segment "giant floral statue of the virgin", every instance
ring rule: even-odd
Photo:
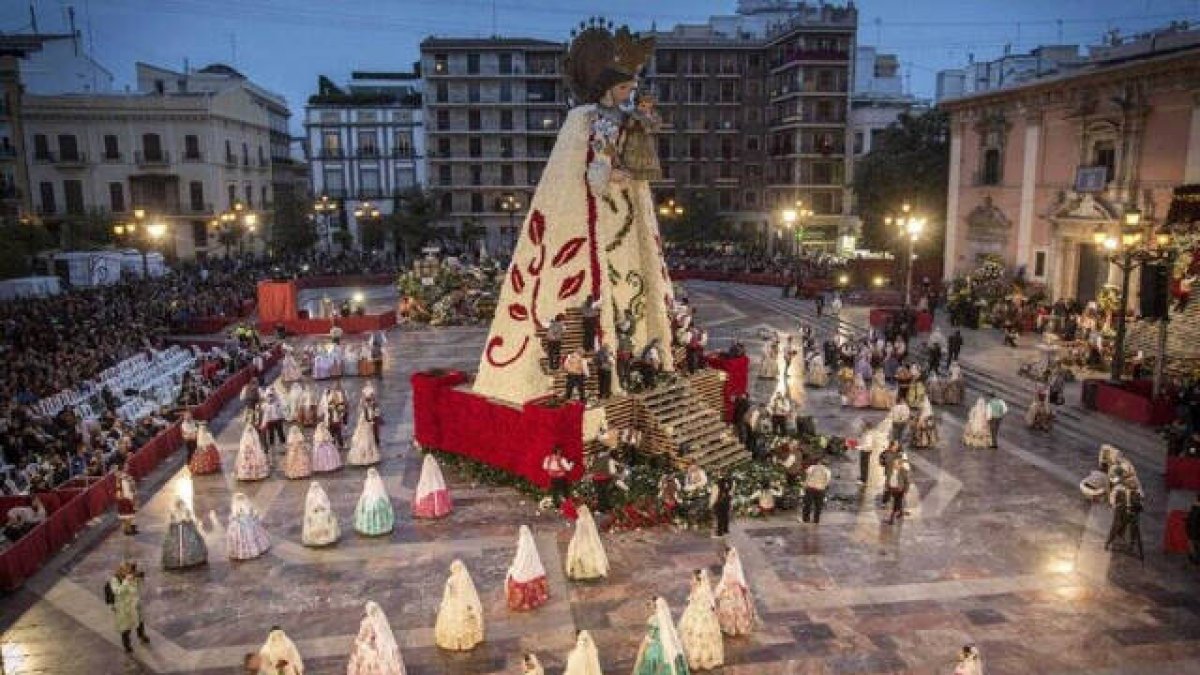
[[[634,319],[633,345],[642,349],[656,339],[663,348],[670,345],[671,286],[663,256],[658,224],[649,183],[622,163],[623,152],[630,135],[631,112],[627,111],[638,73],[653,52],[653,39],[641,39],[624,27],[614,32],[601,21],[585,25],[572,41],[565,64],[567,80],[577,105],[569,112],[535,192],[506,276],[474,386],[476,393],[518,404],[551,392],[552,380],[539,363],[546,354],[537,333],[554,317],[593,298],[600,300],[600,323],[597,339],[616,351],[616,323],[629,311]],[[670,368],[670,358],[663,358],[664,367]]]

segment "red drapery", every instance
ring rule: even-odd
[[[1173,510],[1168,513],[1167,525],[1164,531],[1164,553],[1186,553],[1189,549],[1189,542],[1186,529],[1186,522],[1187,512],[1180,510]]]
[[[397,321],[395,311],[390,310],[379,314],[369,314],[361,316],[339,317],[335,319],[303,319],[297,318],[288,320],[274,321],[261,320],[258,325],[259,331],[265,333],[273,331],[281,323],[289,334],[311,335],[327,335],[334,325],[340,326],[345,334],[355,334],[379,330],[386,330],[396,325]]]
[[[706,359],[710,367],[724,371],[727,375],[723,390],[723,418],[727,423],[732,422],[734,401],[737,396],[744,394],[748,391],[749,371],[749,358],[745,356],[735,357],[728,357],[718,354],[706,354]]]
[[[1167,458],[1166,477],[1166,484],[1168,489],[1176,489],[1200,491],[1200,459],[1190,457],[1172,456]]]
[[[295,282],[285,281],[259,281],[257,290],[259,319],[261,323],[269,324],[296,319],[297,315],[297,290]]]
[[[548,477],[542,469],[542,462],[556,445],[562,448],[564,456],[576,464],[570,477],[575,481],[583,474],[582,406],[574,402],[555,408],[537,400],[528,402],[519,408],[492,400],[465,389],[456,389],[466,378],[460,373],[453,371],[445,374],[417,373],[412,376],[415,439],[423,446],[466,456],[522,477],[543,488],[549,485]]]

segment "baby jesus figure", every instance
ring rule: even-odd
[[[659,132],[662,124],[661,119],[655,110],[656,100],[651,93],[639,93],[636,109],[627,115],[623,125],[620,153],[617,164],[635,180],[649,181],[661,179],[662,173],[657,153],[656,136]]]

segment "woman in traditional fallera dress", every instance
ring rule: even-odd
[[[927,395],[932,405],[941,405],[945,404],[945,381],[935,372],[931,372],[926,382]]]
[[[890,410],[895,403],[895,396],[886,383],[884,374],[882,369],[876,369],[873,375],[870,390],[870,404],[873,409]]]
[[[593,639],[587,630],[582,630],[578,633],[575,646],[567,657],[563,675],[604,675],[600,663],[597,648]]]
[[[347,668],[347,675],[406,675],[405,665],[389,621],[380,607],[374,601],[367,601],[364,616],[360,623],[360,628],[351,652]]]
[[[472,649],[484,640],[484,617],[481,603],[471,576],[463,563],[459,560],[454,560],[451,565],[449,577],[446,582],[442,600],[435,623],[435,641],[438,647],[452,651],[467,651]]]
[[[336,444],[326,422],[322,420],[316,427],[313,442],[311,468],[313,472],[329,472],[339,470],[342,466],[342,461]]]
[[[291,349],[289,348],[284,356],[282,361],[280,378],[283,382],[288,383],[299,381],[302,377],[301,369],[298,361]]]
[[[193,476],[210,474],[219,472],[222,468],[220,451],[213,436],[206,423],[202,421],[198,423],[197,448],[188,464],[190,470]]]
[[[226,544],[227,556],[232,560],[247,560],[259,557],[269,549],[271,542],[268,534],[262,524],[260,516],[246,495],[241,493],[235,493],[232,498],[231,513],[226,529]]]
[[[801,412],[806,404],[805,377],[805,364],[802,351],[797,344],[789,359],[787,373],[786,389],[788,398],[793,402],[796,413]]]
[[[647,633],[641,643],[633,671],[633,675],[689,675],[689,668],[679,636],[675,629],[670,610],[664,598],[658,597],[651,602],[651,615],[648,621]]]
[[[530,530],[527,525],[522,525],[519,530],[518,544],[513,563],[508,570],[505,582],[506,598],[509,609],[516,611],[528,611],[541,606],[547,602],[549,597],[547,577]]]
[[[947,405],[961,405],[965,397],[965,385],[960,367],[956,361],[949,366],[949,379],[945,382],[944,389],[944,400]]]
[[[420,518],[440,518],[449,514],[453,507],[451,498],[438,462],[432,453],[427,453],[423,460],[422,469],[412,504],[413,516]]]
[[[259,653],[262,665],[259,671],[259,675],[302,675],[305,671],[303,660],[292,640],[285,634],[283,630],[276,626],[272,628],[264,644]]]
[[[751,591],[748,585],[738,552],[734,547],[728,547],[721,578],[715,589],[716,612],[722,631],[728,636],[739,636],[751,634],[758,622],[758,618]]]
[[[332,509],[328,496],[318,481],[312,481],[305,502],[302,532],[302,544],[311,547],[322,547],[335,543],[340,537],[340,527],[336,513]]]
[[[362,494],[359,499],[355,510],[354,523],[355,530],[361,534],[368,536],[379,536],[387,534],[393,530],[395,521],[394,509],[378,471],[373,467],[368,469]]]
[[[914,410],[918,410],[922,402],[927,397],[927,389],[924,383],[914,374],[913,383],[909,386],[906,398],[906,403]],[[911,370],[916,371],[915,365]]]
[[[299,408],[297,418],[298,423],[306,427],[314,426],[318,420],[318,397],[314,386],[311,382],[307,382],[303,386],[299,404]]]
[[[679,633],[689,667],[693,671],[717,668],[724,664],[724,654],[722,630],[716,612],[716,607],[706,569],[693,571],[691,591],[688,602],[679,622]]]
[[[163,541],[161,559],[163,568],[169,570],[186,568],[202,564],[207,561],[207,547],[191,510],[182,499],[177,499],[170,514],[170,521]]]
[[[953,675],[984,675],[982,658],[978,648],[973,645],[966,645],[960,651]]]
[[[565,567],[568,578],[575,580],[589,580],[608,576],[609,563],[594,520],[589,509],[584,503],[578,507],[578,514],[573,535],[568,545]]]
[[[366,406],[360,406],[360,410],[346,459],[346,464],[354,466],[366,466],[379,463],[381,459],[379,447],[375,440],[373,424],[367,419]]]
[[[856,408],[865,408],[870,407],[870,393],[861,375],[854,374],[850,393],[847,399],[849,406]]]
[[[913,428],[912,445],[917,448],[929,448],[938,442],[938,434],[936,420],[932,406],[927,396],[920,401],[916,421]]]
[[[269,460],[263,449],[258,431],[250,424],[246,424],[240,441],[235,463],[235,478],[240,481],[256,481],[266,479],[270,472]]]
[[[287,447],[283,463],[283,473],[289,479],[300,479],[309,477],[312,473],[311,458],[311,449],[299,424],[292,424],[289,430],[287,438]]]
[[[344,346],[341,355],[342,375],[352,377],[359,375],[359,354],[357,346],[353,343],[349,343]]]
[[[764,345],[759,371],[759,378],[764,379],[774,380],[778,378],[778,356],[779,344],[777,340],[772,339]]]
[[[521,675],[545,675],[545,671],[535,653],[527,653],[523,655]]]
[[[814,355],[809,363],[807,370],[807,384],[814,387],[823,388],[829,384],[829,369],[825,364],[823,355],[818,352]]]
[[[964,427],[963,436],[963,442],[966,447],[989,448],[992,444],[992,439],[990,429],[987,421],[986,402],[985,398],[981,396],[971,408],[967,423]]]
[[[303,424],[303,409],[304,389],[302,383],[297,381],[292,383],[286,398],[289,415],[288,420],[296,424]]]

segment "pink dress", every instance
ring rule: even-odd
[[[262,524],[257,513],[249,509],[238,509],[230,518],[226,532],[226,545],[228,557],[232,560],[247,560],[259,557],[269,549],[271,544],[269,536]]]
[[[427,454],[423,462],[422,470],[412,505],[413,516],[420,518],[440,518],[449,514],[453,507],[450,495],[439,466],[432,454]]]
[[[342,461],[336,445],[327,427],[322,423],[318,427],[314,437],[312,452],[311,471],[316,472],[331,472],[342,468]]]
[[[310,451],[308,442],[301,436],[297,439],[293,438],[289,441],[283,463],[283,472],[288,479],[302,479],[310,476],[312,472]]]

